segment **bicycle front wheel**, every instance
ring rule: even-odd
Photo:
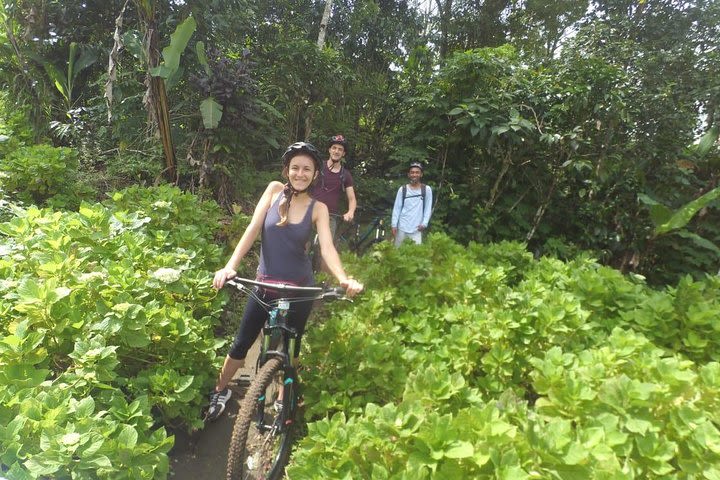
[[[292,438],[291,431],[296,401],[293,382],[287,382],[282,360],[278,358],[271,358],[262,367],[251,384],[242,403],[235,422],[228,454],[227,480],[257,480],[261,479],[276,480],[283,476],[284,468],[289,456]],[[282,407],[275,405],[281,391],[283,399]]]

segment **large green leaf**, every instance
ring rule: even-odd
[[[37,55],[32,54],[28,55],[42,65],[48,76],[53,82],[59,93],[68,101],[68,91],[67,80],[62,72],[52,63]]]
[[[196,54],[199,62],[204,68],[206,75],[210,76],[212,75],[212,71],[210,68],[206,55],[204,42],[198,41],[196,44]]]
[[[708,250],[710,250],[720,257],[720,248],[710,241],[694,233],[685,231],[676,232],[678,236],[688,239],[692,241],[697,245]]]
[[[690,202],[678,210],[664,223],[656,227],[655,232],[656,235],[664,234],[676,229],[683,228],[692,218],[698,211],[719,197],[720,197],[720,187],[718,187]]]
[[[672,210],[666,206],[658,202],[647,195],[640,193],[638,195],[638,199],[647,206],[649,207],[651,220],[656,227],[663,224],[669,220],[672,215]]]
[[[222,105],[218,104],[213,98],[208,98],[201,102],[200,109],[202,114],[204,127],[207,129],[213,129],[217,127],[221,119],[223,110]]]
[[[190,38],[196,29],[197,25],[194,17],[189,17],[178,25],[175,31],[171,36],[171,40],[169,45],[163,49],[162,53],[164,61],[163,65],[151,69],[151,75],[158,76],[167,79],[178,69],[181,55],[188,43]]]
[[[716,124],[709,130],[703,136],[697,146],[697,150],[698,155],[702,157],[706,155],[710,150],[718,139],[719,133],[720,135],[720,130]]]
[[[73,68],[69,70],[69,74],[70,74],[73,80],[77,77],[79,73],[96,62],[98,57],[97,52],[91,49],[83,48],[79,56],[75,61],[73,56]]]

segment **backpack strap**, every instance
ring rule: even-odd
[[[341,163],[340,178],[341,188],[342,192],[346,192],[345,179],[345,169],[343,165]],[[320,174],[321,180],[321,188],[325,189],[325,171],[326,165],[324,164],[322,169],[321,170]]]
[[[421,194],[420,194],[422,202],[422,218],[424,219],[426,193],[427,189],[427,185],[421,182]],[[400,213],[402,212],[407,194],[407,184],[402,186],[402,198],[401,202]]]
[[[399,226],[400,216],[402,212],[404,205],[407,192],[407,187],[408,186],[404,185],[401,187],[402,189],[401,204],[400,209],[398,213],[398,224],[394,226],[396,228]]]

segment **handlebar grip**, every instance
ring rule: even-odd
[[[345,297],[345,289],[342,287],[332,287],[334,288],[329,288],[324,291],[322,297],[326,300],[333,300],[340,299]]]

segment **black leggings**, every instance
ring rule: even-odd
[[[239,328],[228,354],[230,358],[237,360],[244,359],[252,345],[254,343],[268,318],[268,314],[255,298],[249,296]],[[293,357],[298,358],[300,350],[300,340],[305,328],[314,300],[290,302],[290,308],[287,314],[288,325],[294,328],[298,334],[298,339]],[[270,295],[259,290],[257,294],[263,301],[267,302],[278,297]]]

